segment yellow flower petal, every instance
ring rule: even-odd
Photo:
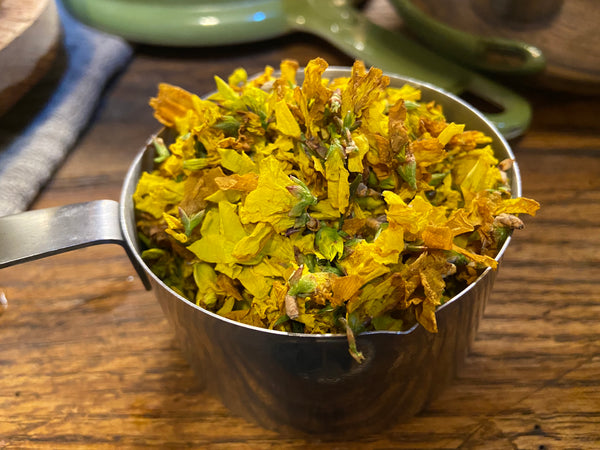
[[[294,184],[284,172],[282,163],[271,155],[260,162],[260,173],[257,188],[249,193],[240,209],[239,216],[243,223],[247,224],[250,223],[267,222],[272,224],[277,233],[282,232],[293,226],[294,220],[288,214],[296,202],[295,198],[287,189],[286,187]]]
[[[218,209],[210,209],[206,214],[201,227],[202,238],[190,244],[187,248],[191,251],[201,260],[207,262],[228,264],[238,262],[237,258],[233,254],[236,246],[238,242],[247,236],[237,214],[236,206],[225,201],[218,203]]]
[[[438,141],[444,146],[455,136],[462,133],[464,131],[465,125],[463,124],[456,124],[453,122],[446,126],[442,132],[437,136]]]
[[[288,107],[286,101],[282,100],[277,103],[275,107],[275,116],[276,120],[275,125],[278,131],[285,135],[298,139],[299,139],[301,135],[301,131],[300,126]]]
[[[228,148],[220,148],[218,151],[221,157],[221,165],[232,172],[242,175],[251,172],[257,172],[257,167],[253,160],[243,152],[237,152],[236,150]]]
[[[332,206],[338,209],[339,212],[343,214],[348,206],[349,202],[349,196],[350,188],[348,180],[349,174],[348,170],[344,167],[344,162],[342,158],[342,151],[341,147],[337,149],[330,151],[325,162],[325,172],[327,181],[328,197]]]
[[[270,224],[260,222],[255,226],[253,231],[248,235],[239,240],[233,249],[232,256],[241,262],[246,262],[258,255],[272,236],[274,231]]]
[[[243,175],[234,174],[226,177],[215,177],[215,182],[220,190],[236,190],[240,191],[249,192],[255,189],[258,185],[258,175],[254,173],[247,173]]]
[[[138,182],[133,198],[137,209],[148,213],[157,218],[161,218],[164,211],[169,211],[182,200],[184,192],[184,183],[179,183],[175,181],[161,176],[155,173],[150,173],[144,172]]]
[[[441,226],[427,226],[423,231],[422,236],[423,242],[428,248],[448,250],[452,249],[454,235],[452,231],[449,227]]]
[[[494,213],[496,215],[503,213],[516,214],[520,214],[522,213],[534,216],[539,208],[540,208],[540,204],[536,201],[531,199],[525,198],[513,198],[502,200],[500,204],[495,208]]]

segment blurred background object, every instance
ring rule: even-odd
[[[385,71],[432,84],[459,96],[464,95],[479,102],[475,103],[506,137],[511,138],[521,135],[529,126],[532,111],[526,100],[511,90],[423,46],[397,29],[390,29],[377,25],[355,7],[360,2],[351,0],[229,0],[220,2],[196,0],[175,0],[167,3],[160,0],[137,1],[133,0],[62,0],[65,5],[75,17],[89,25],[138,43],[166,46],[208,47],[259,41],[294,32],[302,32],[320,37],[348,55]],[[487,111],[481,105],[491,106]]]
[[[521,41],[540,49],[545,56],[546,68],[535,76],[522,80],[539,87],[560,91],[594,94],[600,94],[600,3],[595,0],[390,0],[404,19],[406,27],[423,42],[438,51],[460,58],[460,47],[452,48],[453,38],[458,35],[467,36],[475,42],[482,43],[490,39],[511,39]]]
[[[135,42],[156,45],[191,46],[214,46],[256,41],[276,37],[291,31],[302,31],[318,35],[355,57],[371,53],[373,59],[378,58],[373,48],[362,48],[347,35],[349,29],[369,42],[370,47],[377,47],[373,42],[382,38],[365,20],[372,20],[378,15],[388,15],[393,8],[401,16],[400,25],[393,29],[397,34],[410,35],[443,57],[488,74],[511,76],[510,82],[534,85],[538,87],[569,92],[600,93],[600,33],[596,25],[600,22],[600,9],[596,0],[388,0],[392,8],[365,14],[370,2],[357,0],[223,0],[218,2],[201,0],[149,0],[142,2],[131,0],[63,0],[72,13],[83,22]],[[401,41],[395,46],[400,55],[405,49],[405,42]],[[380,59],[372,63],[385,69]]]
[[[60,45],[61,33],[61,27],[55,3],[51,0],[1,0],[0,5],[0,116],[19,100],[27,91],[41,79],[51,66],[55,58]]]

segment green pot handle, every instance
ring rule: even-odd
[[[385,71],[409,77],[435,85],[458,96],[473,97],[495,106],[500,112],[484,113],[495,125],[505,138],[510,139],[520,135],[528,128],[531,118],[531,108],[527,101],[511,90],[436,54],[428,49],[399,33],[388,30],[373,23],[354,8],[341,2],[326,2],[318,0],[308,0],[299,2],[295,0],[285,0],[287,22],[291,28],[320,36],[348,54],[369,64],[380,68]]]
[[[497,37],[487,37],[477,36],[454,28],[436,20],[414,5],[411,0],[391,0],[392,5],[402,17],[407,28],[419,38],[425,44],[439,53],[468,65],[473,69],[507,75],[529,75],[541,72],[547,63],[541,49],[521,41]]]

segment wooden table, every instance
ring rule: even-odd
[[[534,121],[528,134],[512,144],[521,168],[525,195],[541,201],[542,209],[517,235],[507,253],[472,352],[456,381],[420,415],[380,435],[349,443],[342,435],[337,442],[285,438],[230,414],[221,403],[196,385],[194,376],[177,347],[174,336],[152,294],[145,291],[123,251],[115,245],[88,248],[0,271],[0,288],[9,304],[0,321],[0,448],[208,448],[221,449],[306,448],[442,448],[531,449],[600,448],[600,99],[545,92],[516,86],[534,105]],[[239,65],[254,73],[285,58],[295,58],[302,64],[319,55],[333,64],[351,64],[351,59],[314,37],[295,35],[266,42],[220,49],[163,49],[139,47],[130,66],[111,84],[91,125],[60,170],[32,207],[39,208],[101,198],[118,199],[123,177],[134,155],[157,126],[146,103],[162,80],[203,94],[213,88],[213,74],[226,76]]]

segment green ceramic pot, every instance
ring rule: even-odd
[[[497,107],[500,112],[485,114],[506,138],[513,138],[523,133],[529,125],[531,114],[530,106],[524,99],[512,91],[466,68],[461,64],[442,57],[405,36],[373,24],[347,0],[222,0],[213,2],[196,0],[61,0],[70,13],[86,24],[123,37],[129,41],[155,45],[180,46],[214,46],[257,41],[296,31],[303,31],[321,37],[349,55],[386,71],[429,83],[457,95],[467,94]]]

